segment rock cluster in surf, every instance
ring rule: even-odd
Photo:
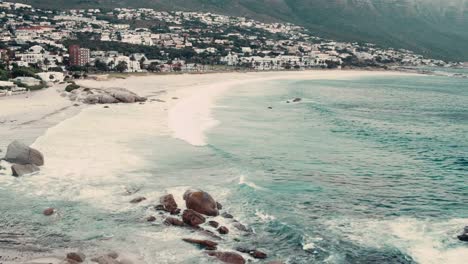
[[[11,164],[12,175],[16,177],[33,174],[40,171],[39,166],[44,166],[44,158],[43,154],[39,151],[24,144],[16,140],[9,144],[5,157],[3,159]]]
[[[262,259],[267,258],[267,254],[255,248],[238,247],[232,250],[218,250],[218,245],[224,241],[230,232],[229,228],[212,219],[215,217],[221,217],[239,232],[249,235],[253,235],[253,230],[236,220],[233,215],[226,212],[219,213],[224,207],[218,202],[207,192],[200,190],[188,190],[184,193],[183,197],[187,209],[183,210],[181,218],[175,217],[181,212],[172,194],[163,195],[159,200],[161,204],[154,206],[154,209],[161,212],[162,214],[166,213],[163,223],[169,226],[182,227],[196,232],[197,234],[209,237],[210,239],[183,238],[182,240],[188,243],[193,244],[206,252],[207,256],[213,257],[224,263],[239,264],[247,263],[243,254],[250,256],[251,258]]]

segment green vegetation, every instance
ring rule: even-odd
[[[66,86],[65,90],[66,92],[70,92],[72,91],[80,88],[80,86],[74,83],[69,84],[68,86]]]

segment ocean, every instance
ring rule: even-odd
[[[132,130],[133,122],[144,122],[150,108],[129,112],[125,105],[111,108],[120,119],[131,120],[125,130],[109,132],[105,130],[105,122],[116,122],[116,117],[96,116],[98,109],[90,109],[50,130],[34,144],[38,147],[57,154],[50,163],[76,168],[77,172],[72,174],[63,169],[45,170],[42,178],[33,176],[24,181],[0,179],[1,238],[0,247],[37,249],[50,248],[78,248],[88,252],[118,251],[126,254],[137,263],[216,263],[193,246],[179,241],[183,237],[200,236],[183,229],[164,226],[160,215],[151,208],[163,193],[174,193],[179,204],[183,204],[182,195],[187,188],[200,188],[212,194],[237,220],[253,229],[254,234],[247,235],[233,228],[231,219],[215,218],[230,228],[231,232],[219,247],[229,251],[238,246],[255,247],[268,253],[268,261],[276,260],[291,263],[385,263],[462,264],[468,257],[468,245],[456,238],[468,223],[468,79],[438,76],[384,76],[341,80],[274,80],[244,83],[230,89],[225,89],[209,99],[198,97],[180,101],[169,113],[170,130],[155,134],[150,123],[144,129]],[[47,150],[47,145],[70,144],[84,136],[80,132],[88,124],[80,121],[83,116],[93,116],[101,124],[93,123],[95,135],[88,139],[90,145],[74,147],[88,151],[69,153],[64,149]],[[148,198],[141,206],[130,205],[127,190],[141,190],[137,193]],[[49,205],[59,209],[59,215],[45,219],[40,212]],[[120,145],[108,143],[104,148],[92,149],[104,134]],[[92,162],[93,155],[114,157],[104,166],[98,166]],[[153,214],[159,219],[150,225],[143,218]],[[202,109],[190,107],[201,102],[206,107]]]

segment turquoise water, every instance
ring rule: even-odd
[[[468,220],[468,82],[462,79],[435,77],[400,77],[396,78],[369,78],[352,81],[288,81],[253,84],[232,92],[220,102],[215,116],[222,123],[208,135],[210,147],[228,167],[235,168],[248,184],[240,185],[232,197],[233,203],[243,204],[238,213],[249,215],[260,236],[255,242],[274,250],[279,257],[287,256],[292,263],[307,263],[327,261],[334,263],[398,263],[427,262],[432,252],[448,264],[450,251],[463,247],[453,237]],[[295,97],[303,98],[300,103],[285,103]],[[446,226],[453,218],[461,221]],[[425,240],[430,245],[422,244],[419,240]]]
[[[230,227],[232,232],[222,243],[223,249],[232,249],[240,245],[254,246],[267,252],[270,260],[282,260],[289,264],[304,263],[465,263],[468,247],[455,238],[468,222],[468,79],[422,76],[418,77],[385,77],[348,80],[309,80],[256,82],[229,90],[216,104],[212,116],[221,123],[207,133],[207,146],[197,147],[167,136],[137,138],[121,143],[150,164],[145,168],[133,167],[114,175],[102,175],[106,180],[96,186],[68,186],[62,175],[55,182],[45,175],[36,175],[48,180],[40,186],[27,178],[0,182],[0,248],[80,248],[89,255],[109,249],[140,256],[138,263],[206,263],[210,261],[200,250],[181,242],[180,238],[195,235],[185,230],[165,227],[161,218],[152,208],[161,194],[168,192],[178,197],[189,187],[201,188],[211,193],[238,220],[254,229],[255,235],[244,236]],[[147,196],[148,201],[137,206],[127,204],[132,197],[124,194],[124,187],[142,189],[137,195]],[[104,200],[73,199],[91,188],[110,192]],[[41,211],[50,206],[58,208],[59,214],[51,218],[42,217]],[[156,215],[159,221],[150,225],[142,219],[149,215]],[[36,188],[47,188],[63,195],[54,195]],[[303,99],[298,103],[286,103],[297,96]]]

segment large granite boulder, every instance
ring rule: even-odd
[[[111,88],[106,90],[106,92],[120,102],[127,103],[142,102],[146,101],[146,98],[138,96],[138,95],[126,89],[122,88]]]
[[[41,166],[44,165],[44,157],[42,153],[37,150],[27,146],[19,141],[15,140],[8,146],[6,155],[5,160],[9,162],[23,165],[28,164],[33,164],[37,166]]]
[[[210,256],[216,257],[219,260],[225,263],[232,264],[245,264],[246,262],[244,258],[239,254],[234,252],[227,252],[215,251],[211,251],[213,252],[208,252],[206,253]]]
[[[13,164],[11,168],[13,176],[18,177],[19,177],[36,173],[40,171],[39,167],[33,164],[27,164],[23,165],[19,164]]]
[[[200,190],[187,190],[184,194],[183,198],[186,202],[186,207],[195,211],[202,214],[210,216],[217,216],[219,213],[217,204],[210,194]]]

